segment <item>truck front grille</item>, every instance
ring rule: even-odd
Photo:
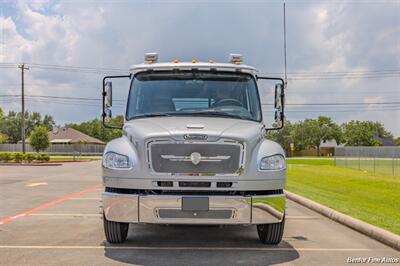
[[[216,174],[239,174],[243,161],[243,145],[237,142],[229,141],[216,142],[180,143],[172,143],[168,141],[156,141],[148,143],[149,155],[149,165],[154,172],[158,173],[199,175],[206,176],[212,176]]]

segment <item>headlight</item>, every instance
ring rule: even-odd
[[[265,157],[261,159],[260,164],[260,170],[280,170],[286,168],[285,159],[282,155],[272,155],[274,156]]]
[[[130,168],[130,164],[129,159],[127,156],[119,154],[112,152],[108,152],[104,155],[103,160],[103,166],[107,168],[113,169],[117,169]]]

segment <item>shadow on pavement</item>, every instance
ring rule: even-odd
[[[218,226],[183,226],[143,225],[131,225],[127,241],[123,244],[111,245],[105,242],[105,256],[110,259],[120,262],[133,264],[146,265],[271,265],[293,261],[299,257],[298,253],[288,242],[283,241],[277,246],[272,246],[264,245],[259,242],[255,226],[226,226],[221,228]]]

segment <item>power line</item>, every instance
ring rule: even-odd
[[[395,78],[400,78],[400,74],[398,75],[387,75],[381,76],[383,75],[371,76],[348,76],[330,77],[293,77],[295,78],[289,77],[288,80],[325,80],[344,79],[376,79]]]
[[[307,113],[312,112],[316,113],[333,112],[375,112],[386,111],[384,112],[391,111],[400,111],[400,108],[392,108],[388,109],[365,109],[353,110],[355,109],[347,110],[285,110],[285,112],[300,113]]]
[[[294,80],[307,80],[330,79],[351,79],[374,78],[400,78],[400,69],[382,69],[380,70],[369,70],[347,71],[330,71],[320,72],[316,71],[302,72],[288,72],[289,78],[287,79]],[[124,73],[128,72],[128,68],[101,68],[97,67],[77,66],[59,65],[53,64],[31,63],[26,63],[33,68],[50,70],[63,71],[76,72],[98,74],[111,73],[109,72],[118,73]],[[0,67],[10,68],[15,67],[19,64],[15,63],[0,63]],[[286,73],[274,72],[263,72],[262,75],[283,75]]]
[[[400,102],[366,102],[350,102],[346,103],[344,102],[341,102],[337,103],[294,103],[288,103],[284,105],[291,106],[323,106],[348,105],[395,105],[400,104]],[[266,105],[270,106],[274,105],[270,103],[262,104],[262,105]]]
[[[400,105],[400,101],[395,101],[391,102],[338,102],[304,103],[288,103],[284,105],[291,106],[338,106],[345,105],[343,106],[350,105]],[[56,99],[74,100],[81,101],[102,101],[102,99],[100,98],[78,97],[58,96],[44,95],[25,95],[25,97],[33,98]],[[1,94],[0,98],[15,97],[19,97],[22,95],[14,94]],[[126,103],[126,100],[118,99],[114,99],[113,101]],[[264,103],[263,106],[271,106],[274,104],[270,103]]]
[[[102,101],[102,99],[100,98],[95,98],[77,97],[58,96],[40,95],[25,95],[25,97],[38,98],[58,99],[69,99],[73,100],[92,101]],[[22,95],[0,95],[0,97],[19,97]],[[124,100],[114,99],[113,100],[113,101],[120,102],[125,102]]]

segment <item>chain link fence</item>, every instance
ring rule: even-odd
[[[400,176],[400,147],[335,147],[335,166],[355,169],[377,173],[381,173],[396,176]]]
[[[84,155],[102,155],[103,151],[104,151],[105,145],[101,144],[89,144],[79,143],[77,144],[51,144],[49,148],[45,152],[50,154],[57,155],[77,155],[75,156]],[[22,152],[22,144],[0,144],[0,152]],[[26,152],[34,152],[31,146],[28,143],[26,146]]]

